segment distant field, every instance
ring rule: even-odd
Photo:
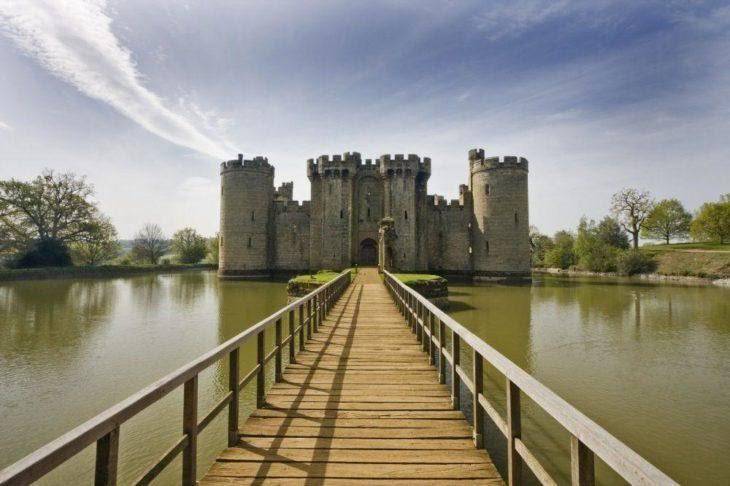
[[[702,242],[697,243],[693,242],[691,243],[673,243],[668,245],[666,244],[652,244],[642,245],[641,248],[646,250],[661,251],[679,251],[692,250],[715,251],[730,251],[730,244],[725,244]]]

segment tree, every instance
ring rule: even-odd
[[[721,244],[730,239],[730,194],[721,195],[719,202],[711,202],[703,204],[695,218],[691,223],[690,232],[694,239],[701,240],[718,240]]]
[[[169,247],[161,228],[157,224],[147,223],[142,228],[135,236],[132,251],[135,258],[140,261],[155,265],[159,260],[167,251]]]
[[[598,224],[596,230],[598,238],[604,243],[612,247],[622,249],[629,249],[629,241],[626,233],[616,219],[606,215]]]
[[[95,223],[93,229],[71,245],[71,253],[75,262],[86,265],[95,265],[112,260],[118,256],[121,250],[116,229],[108,217],[101,217]]]
[[[611,210],[621,225],[632,237],[634,249],[638,249],[639,243],[639,235],[645,220],[652,208],[653,204],[649,191],[641,191],[631,188],[625,188],[613,195]]]
[[[671,238],[682,238],[687,236],[689,232],[692,216],[683,206],[679,200],[675,199],[664,199],[657,203],[652,209],[644,222],[642,230],[642,235],[650,238],[663,239],[668,245]]]
[[[208,240],[208,252],[211,262],[217,264],[219,263],[219,246],[220,236],[217,232],[216,235]]]
[[[600,234],[599,227],[593,220],[588,221],[585,217],[580,220],[574,246],[574,253],[581,268],[594,272],[608,272],[616,270],[616,256],[619,250],[602,239]]]
[[[187,227],[176,232],[172,238],[172,250],[178,256],[178,260],[182,263],[198,263],[207,255],[207,243],[206,239],[197,233],[195,229]]]
[[[102,215],[92,200],[93,188],[83,178],[70,173],[56,174],[50,170],[44,170],[42,174],[29,182],[12,179],[0,181],[0,246],[6,252],[17,252],[32,251],[36,255],[30,260],[39,259],[49,265],[55,265],[53,255],[59,256],[58,264],[67,264],[68,245],[81,240],[92,232]],[[49,254],[45,257],[37,253],[48,250]],[[22,254],[18,260],[19,264],[24,261]]]
[[[573,235],[567,231],[559,231],[554,234],[553,241],[554,245],[552,249],[548,250],[545,256],[545,264],[550,267],[557,268],[566,269],[575,263],[575,256],[573,250],[575,239]]]
[[[532,264],[535,266],[540,266],[544,264],[546,254],[554,245],[550,237],[539,232],[535,226],[530,226],[529,237],[532,250]]]

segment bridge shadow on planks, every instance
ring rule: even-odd
[[[282,382],[272,385],[265,408],[257,409],[241,428],[239,445],[223,451],[200,483],[204,485],[235,484],[368,484],[385,481],[389,484],[502,484],[502,480],[486,451],[474,449],[470,428],[461,412],[452,410],[448,388],[438,383],[436,373],[395,307],[383,284],[368,275],[359,275],[333,308],[328,317],[285,371]]]

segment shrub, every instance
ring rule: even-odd
[[[544,257],[544,261],[547,266],[556,268],[567,269],[575,263],[575,256],[573,251],[574,241],[573,235],[566,231],[558,231],[553,238],[554,247],[547,251]]]
[[[618,250],[609,244],[602,238],[601,231],[593,220],[589,221],[582,217],[579,225],[574,247],[574,251],[580,268],[594,272],[610,272],[616,270],[616,254]]]
[[[656,263],[652,255],[638,250],[626,250],[618,254],[616,261],[617,272],[623,275],[630,275],[646,273],[650,273],[654,271],[656,267]]]
[[[17,258],[14,265],[18,268],[57,267],[70,266],[73,264],[68,246],[62,241],[54,239],[44,239],[33,242],[28,249],[20,253]]]

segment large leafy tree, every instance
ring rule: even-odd
[[[693,237],[698,240],[717,240],[722,244],[730,240],[730,194],[721,195],[720,201],[707,203],[703,204],[698,213],[692,222],[690,230]]]
[[[627,234],[616,219],[606,215],[598,224],[596,228],[596,234],[600,241],[612,247],[622,249],[629,249],[629,242]]]
[[[208,251],[206,239],[202,236],[193,228],[187,227],[175,232],[172,238],[172,250],[177,255],[178,259],[181,263],[198,263],[205,257]]]
[[[68,245],[82,240],[94,232],[103,217],[93,201],[93,187],[86,182],[85,178],[69,173],[58,174],[46,169],[41,175],[30,181],[22,181],[14,179],[0,181],[0,250],[7,252],[24,252],[29,251],[42,253],[47,250],[53,253],[68,255]],[[48,259],[39,254],[40,261],[44,264],[53,265],[53,258]],[[66,264],[67,257],[62,258]]]
[[[623,228],[631,235],[634,249],[638,249],[639,243],[639,236],[645,220],[653,207],[653,202],[649,191],[642,191],[632,188],[625,188],[613,195],[611,210]]]
[[[675,199],[664,199],[654,205],[644,222],[642,230],[642,235],[650,238],[663,239],[668,245],[672,238],[685,238],[689,233],[692,216],[683,206],[679,200]]]
[[[147,223],[142,228],[135,236],[132,253],[137,260],[154,265],[158,263],[161,257],[167,252],[169,245],[161,228],[155,224]]]
[[[107,262],[115,258],[119,255],[121,250],[116,229],[107,217],[101,217],[95,223],[92,230],[77,241],[72,244],[71,248],[74,261],[79,264],[90,265],[97,265],[101,263]]]

